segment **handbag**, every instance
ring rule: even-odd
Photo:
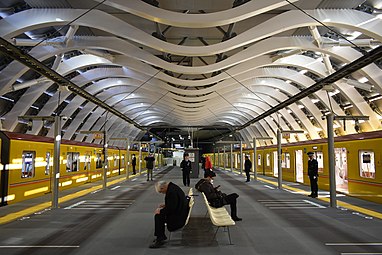
[[[226,203],[226,199],[225,201],[226,194],[220,191],[216,191],[217,196],[218,197],[211,201],[210,200],[210,205],[215,208],[219,208],[225,205]]]

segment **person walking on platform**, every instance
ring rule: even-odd
[[[132,154],[132,163],[133,175],[137,174],[136,173],[136,159],[135,154]]]
[[[252,163],[247,155],[245,157],[244,169],[246,174],[246,182],[249,182],[250,180],[250,171],[252,167]]]
[[[308,175],[310,180],[311,188],[311,194],[308,196],[314,198],[318,197],[318,164],[317,160],[313,158],[314,154],[313,152],[308,152],[307,154],[309,158],[308,165]]]
[[[150,152],[149,156],[145,157],[147,172],[147,181],[149,181],[150,176],[151,178],[151,182],[153,179],[153,173],[154,163],[155,159],[151,153]]]
[[[165,194],[165,203],[160,205],[155,211],[154,222],[155,220],[155,230],[154,234],[156,238],[149,248],[159,248],[163,246],[167,238],[165,234],[165,224],[167,224],[167,228],[170,232],[179,229],[183,227],[186,221],[188,214],[189,206],[189,202],[181,188],[172,182],[160,181],[155,184],[155,188],[158,193]]]
[[[184,186],[190,186],[190,173],[192,169],[191,168],[191,161],[189,159],[189,155],[188,153],[184,153],[184,158],[181,163],[180,165],[181,171],[182,169],[183,178],[183,182]]]
[[[229,204],[231,209],[231,216],[232,220],[237,221],[242,221],[242,218],[237,217],[237,199],[239,196],[236,192],[228,195],[218,190],[219,186],[213,188],[213,179],[216,175],[214,171],[210,171],[206,173],[207,177],[199,181],[195,186],[196,189],[204,193],[209,203],[212,207],[219,208]]]

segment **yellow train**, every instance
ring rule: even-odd
[[[382,150],[382,130],[373,132],[349,135],[335,138],[335,164],[336,190],[341,193],[379,203],[382,203],[382,164],[381,160]],[[282,144],[282,174],[283,180],[302,183],[309,186],[309,178],[307,174],[307,164],[308,158],[306,153],[310,151],[314,152],[319,164],[319,188],[323,190],[329,190],[329,171],[328,148],[326,139],[315,140],[286,144]],[[250,156],[253,163],[256,162],[258,174],[277,177],[278,162],[277,161],[277,146],[268,146],[258,147],[255,161],[253,155],[253,150],[244,149],[242,154]],[[231,164],[230,151],[225,153],[225,157],[223,153],[208,154],[213,161],[214,166],[230,168]],[[240,152],[235,150],[232,158],[234,169],[240,169]]]
[[[52,187],[51,178],[53,170],[53,139],[44,137],[0,131],[0,150],[1,154],[0,167],[1,171],[0,186],[0,196],[2,205],[14,203],[24,200],[40,196],[50,192]],[[62,140],[60,151],[60,168],[59,189],[61,190],[79,186],[85,183],[102,180],[103,176],[103,148],[99,145]],[[116,175],[126,176],[126,163],[127,152],[125,148],[108,147],[108,164],[107,177],[118,176]],[[131,157],[134,153],[137,158],[137,172],[139,167],[138,155],[138,151],[130,151],[130,155],[129,162],[131,162]],[[142,160],[141,170],[145,169],[146,165],[144,160]],[[147,156],[148,152],[142,152],[142,159]],[[128,165],[129,174],[132,175],[132,167]],[[155,162],[158,164],[158,154]]]

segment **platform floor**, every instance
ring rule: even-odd
[[[230,228],[233,245],[229,245],[227,233],[220,230],[213,240],[213,236],[216,229],[205,215],[206,209],[202,196],[196,196],[190,222],[183,231],[173,233],[170,241],[162,249],[148,249],[154,237],[153,232],[154,228],[153,213],[157,205],[163,202],[164,196],[154,191],[154,182],[147,182],[145,175],[110,186],[105,190],[97,190],[87,195],[61,203],[59,209],[51,210],[44,210],[12,222],[0,225],[0,255],[15,254],[68,254],[94,255],[115,254],[191,254],[195,255],[200,254],[305,254],[382,254],[382,220],[345,208],[331,208],[325,198],[326,194],[320,191],[320,199],[310,198],[295,191],[279,190],[272,185],[275,179],[262,177],[258,181],[244,182],[244,176],[222,170],[218,172],[213,185],[221,185],[221,190],[226,193],[237,192],[240,196],[238,200],[238,215],[244,219]],[[179,167],[170,167],[155,173],[155,180],[170,180],[188,192],[188,187],[183,187]],[[380,205],[345,197],[341,198],[358,206],[363,206],[381,213]],[[0,211],[2,216],[6,210],[15,210],[16,207],[2,207]],[[294,188],[304,190],[308,187],[290,183]],[[191,179],[192,187],[199,179]]]

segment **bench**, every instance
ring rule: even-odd
[[[195,199],[193,195],[193,190],[191,187],[188,193],[188,196],[190,200],[189,201],[189,210],[188,215],[186,219],[185,223],[183,227],[175,231],[169,232],[169,242],[171,239],[171,233],[174,232],[178,232],[183,230],[184,228],[188,223],[191,215],[192,209],[194,205],[195,201]]]
[[[194,206],[195,200],[193,194],[193,190],[191,187],[188,193],[188,196],[190,200],[189,203],[189,210],[188,215],[186,219],[185,224],[183,228],[188,224],[191,214],[193,206]]]
[[[229,244],[232,245],[230,233],[229,228],[229,226],[234,226],[235,224],[235,220],[234,222],[224,206],[219,208],[215,208],[211,206],[210,205],[204,193],[202,192],[204,199],[211,221],[214,225],[218,227],[213,237],[213,239],[215,238],[218,231],[220,227],[228,228],[227,229],[227,231],[229,239]]]

